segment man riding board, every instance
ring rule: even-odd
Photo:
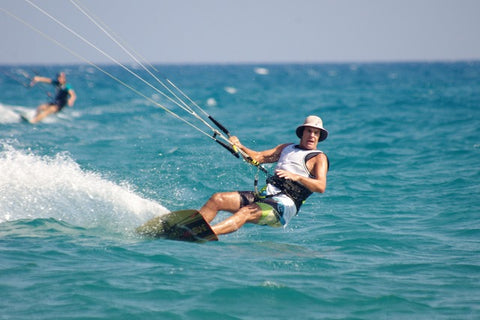
[[[61,111],[67,103],[70,108],[74,105],[76,99],[76,95],[74,91],[70,85],[66,81],[66,76],[64,72],[57,73],[57,81],[46,77],[36,76],[32,79],[31,86],[32,86],[39,82],[49,83],[55,86],[56,92],[54,98],[51,102],[42,104],[43,105],[38,106],[36,114],[34,118],[29,121],[32,123],[36,123],[42,120],[49,115]]]
[[[317,148],[318,143],[326,139],[328,135],[328,130],[324,129],[322,119],[317,116],[308,116],[303,124],[296,129],[296,133],[300,140],[299,144],[288,143],[279,145],[272,149],[257,152],[244,146],[237,137],[231,137],[230,142],[260,164],[265,163],[277,163],[275,170],[275,175],[268,178],[266,186],[258,193],[251,191],[241,191],[214,193],[199,211],[208,223],[214,219],[219,211],[227,211],[233,213],[230,217],[212,226],[212,229],[216,235],[226,234],[236,231],[246,223],[251,223],[278,227],[287,225],[291,218],[297,214],[303,202],[314,192],[323,193],[326,187],[329,164],[327,156]]]

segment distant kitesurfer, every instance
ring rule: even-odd
[[[36,76],[32,79],[31,86],[32,86],[39,82],[48,83],[52,84],[55,88],[56,92],[54,97],[52,101],[38,106],[36,114],[34,118],[29,121],[32,123],[36,123],[42,120],[49,115],[61,111],[67,103],[69,107],[73,107],[76,99],[76,95],[74,91],[70,85],[66,81],[66,76],[64,72],[57,73],[57,80],[51,79],[46,77]]]
[[[274,176],[270,177],[266,180],[267,185],[258,193],[251,191],[240,191],[215,193],[199,211],[209,224],[216,216],[219,211],[227,211],[232,213],[233,215],[213,226],[212,230],[218,235],[234,232],[240,228],[246,223],[278,227],[288,224],[291,218],[296,215],[303,202],[314,192],[323,193],[326,188],[329,163],[327,156],[321,151],[317,149],[317,144],[327,138],[328,132],[323,126],[322,118],[315,116],[308,116],[303,124],[297,127],[296,134],[300,139],[300,144],[287,143],[279,145],[272,149],[258,152],[243,146],[237,137],[232,136],[229,141],[259,163],[277,163]]]

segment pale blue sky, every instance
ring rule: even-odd
[[[148,60],[155,63],[207,63],[348,62],[393,61],[443,61],[480,59],[480,0],[474,0],[230,0],[75,0],[105,23],[134,49]],[[8,15],[0,10],[0,63],[83,63],[80,60]],[[71,49],[94,63],[111,61],[107,58],[82,42],[23,0],[0,0],[0,7],[27,21]],[[126,62],[131,60],[99,30],[68,0],[30,0],[119,60]]]

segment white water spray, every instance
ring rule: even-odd
[[[167,209],[158,203],[144,198],[134,192],[128,184],[117,184],[107,180],[96,173],[82,170],[78,164],[66,154],[58,154],[54,157],[42,157],[16,150],[10,146],[5,146],[0,153],[0,223],[22,219],[52,218],[78,226],[91,228],[96,227],[106,228],[108,231],[117,232],[129,231],[156,215],[167,213]]]

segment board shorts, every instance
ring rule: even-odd
[[[280,227],[285,226],[296,213],[296,208],[292,200],[286,196],[282,195],[271,197],[259,197],[252,191],[239,191],[241,199],[240,204],[240,208],[252,204],[257,204],[262,211],[262,215],[257,224],[260,225],[266,225],[274,227]]]
[[[56,100],[55,101],[51,101],[49,104],[49,105],[53,105],[57,106],[57,112],[59,112],[66,106],[67,102]]]

